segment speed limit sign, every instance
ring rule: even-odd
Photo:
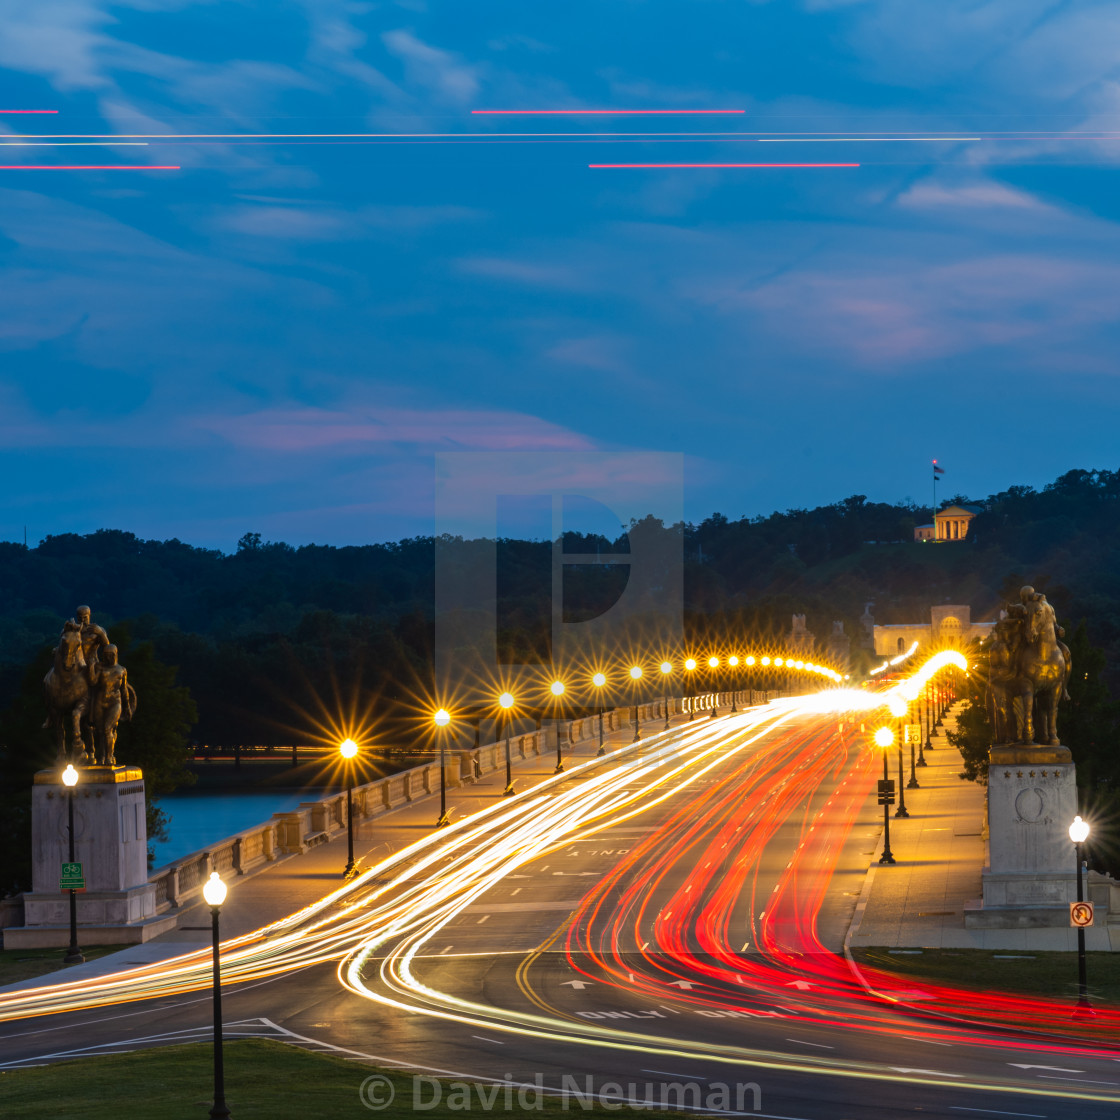
[[[1070,926],[1074,928],[1085,928],[1094,925],[1094,907],[1092,902],[1071,902],[1070,907]]]

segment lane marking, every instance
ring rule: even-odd
[[[939,1042],[929,1039],[916,1036],[907,1036],[903,1035],[898,1037],[914,1041],[942,1046],[952,1048],[953,1044]],[[1077,1073],[1081,1071],[1073,1071]]]
[[[485,922],[490,918],[490,914],[485,914],[479,918],[476,924],[481,924]]]
[[[990,1109],[978,1108],[974,1108],[963,1106],[949,1106],[952,1110],[1008,1116],[1036,1118],[1036,1120],[1047,1120],[1046,1114],[1031,1114]]]
[[[797,1039],[787,1038],[786,1041],[798,1044],[811,1046],[828,1049],[834,1049],[834,1047],[828,1045],[815,1043]]]
[[[662,1076],[677,1078],[682,1078],[691,1081],[707,1081],[709,1078],[693,1074],[686,1074],[678,1072],[660,1071],[649,1069],[641,1069],[640,1071]]]
[[[476,1035],[471,1036],[480,1040],[488,1042],[493,1044],[500,1045],[504,1045],[507,1043]]]

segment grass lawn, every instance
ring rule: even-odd
[[[907,953],[881,948],[852,949],[857,962],[883,971],[914,978],[921,978],[979,991],[997,990],[1011,993],[1077,999],[1077,953],[1004,950],[928,949]],[[1090,998],[1095,1003],[1114,1005],[1120,1003],[1120,953],[1090,952],[1087,956],[1087,974]]]
[[[4,1116],[26,1119],[63,1120],[68,1117],[94,1120],[205,1120],[212,1102],[212,1047],[208,1044],[191,1044],[78,1060],[35,1068],[0,1073],[0,1095]],[[236,1120],[299,1120],[321,1117],[383,1117],[387,1120],[415,1120],[417,1115],[439,1118],[463,1115],[465,1100],[458,1098],[459,1109],[447,1109],[447,1101],[457,1083],[443,1080],[441,1104],[430,1107],[436,1091],[430,1081],[424,1084],[419,1108],[414,1109],[412,1076],[321,1053],[313,1053],[271,1040],[255,1039],[227,1042],[224,1049],[227,1104]],[[501,1092],[490,1109],[494,1113],[510,1115],[556,1115],[564,1112],[560,1099],[542,1096],[543,1108],[522,1112],[514,1090],[512,1109],[506,1110]],[[378,1088],[366,1088],[371,1100],[386,1100],[385,1080],[392,1084],[395,1096],[390,1106],[373,1110],[359,1097],[364,1083],[374,1076],[383,1080]],[[471,1088],[469,1100],[471,1113],[487,1111],[476,1090]],[[665,1118],[665,1110],[625,1110],[628,1115]],[[584,1114],[578,1101],[572,1100],[567,1113]],[[608,1110],[597,1107],[592,1112],[604,1115]],[[494,1087],[482,1082],[483,1093]],[[644,1082],[637,1091],[644,1095]]]
[[[63,960],[66,950],[62,948],[50,948],[48,949],[16,949],[0,951],[0,985],[5,985],[49,973],[68,966],[64,965]],[[121,945],[110,945],[106,946],[82,946],[81,951],[86,960],[91,960],[117,951],[127,946]]]

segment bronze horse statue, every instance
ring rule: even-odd
[[[989,676],[987,706],[996,745],[1017,742],[1024,745],[1060,745],[1056,724],[1059,700],[1069,697],[1066,688],[1071,668],[1068,648],[1061,642],[1053,609],[1042,595],[1035,595],[1031,588],[1024,588],[1024,605],[1013,608],[1016,614],[1000,619],[988,641]]]
[[[80,626],[70,621],[65,626],[54,654],[54,663],[43,680],[44,695],[48,714],[43,726],[54,728],[59,760],[66,756],[67,723],[70,728],[70,761],[76,761],[80,754],[88,763],[93,763],[93,756],[81,733],[81,722],[89,707],[89,684],[82,647]]]

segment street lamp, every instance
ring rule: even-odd
[[[874,734],[874,743],[883,750],[883,784],[880,798],[884,811],[884,850],[878,862],[882,864],[892,864],[896,862],[890,847],[889,822],[889,807],[890,803],[888,791],[889,778],[887,757],[888,751],[894,740],[894,735],[890,727],[880,727]]]
[[[672,671],[672,663],[665,661],[660,664],[660,670],[663,676],[664,686],[664,710],[665,718],[664,731],[670,730],[669,697],[669,676]]]
[[[639,687],[638,683],[642,676],[642,669],[638,666],[632,666],[629,671],[632,682],[634,717],[634,737],[632,742],[636,743],[640,741]]]
[[[67,789],[68,813],[68,857],[71,864],[76,862],[75,849],[73,795],[75,786],[79,779],[79,774],[72,764],[68,763],[62,774],[62,780]],[[76,891],[72,886],[69,890],[70,943],[63,963],[70,964],[83,963],[84,957],[79,950],[77,936]]]
[[[694,720],[695,710],[695,696],[694,679],[692,676],[693,671],[697,668],[697,661],[690,657],[684,663],[684,667],[688,674],[688,685],[689,711],[689,721]]]
[[[212,923],[213,996],[214,1080],[214,1101],[209,1114],[212,1120],[224,1120],[230,1116],[224,1095],[224,1074],[222,1044],[221,986],[219,952],[219,912],[227,893],[226,885],[215,870],[203,887],[204,900],[211,907]]]
[[[606,682],[606,676],[601,672],[596,672],[592,679],[597,691],[599,743],[598,756],[602,756],[606,754],[604,743],[604,712],[602,696],[602,689]]]
[[[511,743],[510,739],[511,733],[512,711],[515,701],[514,696],[507,691],[501,694],[498,702],[505,714],[505,758],[507,783],[503,795],[507,796],[515,793],[512,775],[511,750]]]
[[[554,773],[561,773],[565,770],[562,760],[562,744],[560,720],[554,716],[557,742],[557,760]],[[560,711],[560,699],[566,690],[564,684],[558,680],[554,680],[550,686],[550,691],[554,699],[554,711]]]
[[[713,655],[709,658],[707,663],[710,671],[710,677],[713,688],[712,695],[712,710],[709,718],[716,719],[718,712],[718,693],[715,688],[716,682],[716,671],[719,666],[719,658]]]
[[[1078,950],[1078,978],[1079,994],[1077,1006],[1074,1013],[1074,1018],[1093,1018],[1095,1014],[1088,1000],[1087,987],[1085,937],[1084,929],[1080,924],[1077,928]],[[1090,829],[1089,824],[1078,815],[1069,827],[1069,835],[1075,846],[1077,878],[1077,903],[1084,902],[1082,845],[1089,835]]]
[[[739,666],[739,658],[735,655],[731,655],[728,660],[729,667],[732,671],[731,680],[731,714],[737,713],[736,698],[736,683],[734,671]]]
[[[352,802],[353,778],[353,760],[359,751],[357,745],[352,739],[348,738],[340,744],[340,753],[345,761],[347,776],[347,821],[348,843],[348,860],[344,873],[344,879],[350,877],[354,871],[353,809]]]
[[[436,828],[449,824],[449,819],[446,806],[446,768],[445,761],[446,729],[451,721],[451,716],[445,709],[441,708],[433,715],[433,720],[437,728],[437,735],[439,742],[440,772],[440,815],[436,823]]]

